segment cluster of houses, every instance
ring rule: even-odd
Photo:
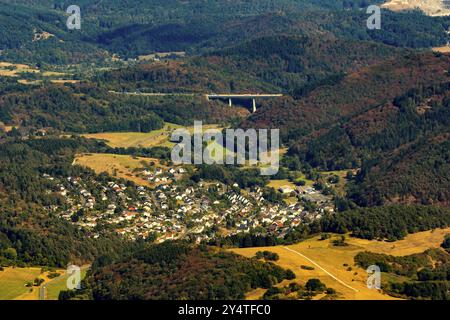
[[[159,184],[154,189],[114,180],[106,181],[98,181],[93,177],[53,177],[46,175],[44,176],[55,184],[51,191],[65,198],[66,205],[59,208],[54,206],[50,210],[57,212],[63,218],[90,231],[93,237],[99,237],[104,232],[115,232],[130,239],[154,237],[159,243],[168,240],[189,238],[198,241],[209,240],[218,236],[242,233],[249,233],[256,230],[282,237],[293,228],[303,223],[311,222],[333,211],[330,200],[314,190],[294,190],[295,192],[313,199],[317,205],[313,212],[307,211],[300,201],[294,204],[272,203],[263,197],[264,191],[260,188],[254,188],[241,190],[219,183],[212,184],[216,191],[211,193],[211,183],[198,182],[187,185],[177,185],[176,180],[170,184]],[[161,169],[151,172],[142,172],[149,178],[162,177],[167,174],[173,175],[186,173],[184,169],[178,168],[165,172]]]
[[[153,184],[166,184],[170,183],[175,179],[187,172],[184,168],[180,167],[178,168],[170,168],[170,169],[166,171],[162,168],[157,168],[153,170],[145,169],[140,173],[140,176],[145,180]]]

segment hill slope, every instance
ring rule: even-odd
[[[100,61],[117,53],[124,57],[131,57],[161,51],[176,51],[201,52],[233,46],[243,42],[266,36],[272,36],[276,34],[317,36],[324,35],[357,40],[369,40],[402,47],[436,47],[446,44],[448,37],[446,33],[449,25],[448,19],[428,17],[417,12],[403,14],[387,11],[383,13],[383,30],[370,31],[366,27],[367,14],[363,10],[368,3],[358,0],[341,0],[301,1],[287,0],[215,1],[189,2],[177,0],[165,1],[120,0],[95,2],[89,1],[79,1],[82,14],[82,30],[70,31],[66,28],[67,15],[65,11],[72,2],[23,0],[7,1],[2,0],[0,4],[0,47],[5,58],[19,62],[63,64],[78,63],[85,61]],[[36,41],[36,35],[49,34],[52,36]]]

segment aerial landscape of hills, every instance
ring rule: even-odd
[[[450,8],[448,1],[318,0],[207,0],[203,1],[155,0],[79,1],[82,29],[68,30],[66,10],[73,1],[0,0],[0,300],[411,300],[448,300],[450,296],[450,58],[449,54]],[[219,133],[232,129],[280,129],[280,168],[274,176],[260,175],[262,165],[178,164],[172,160],[172,148],[179,142],[171,136],[177,128],[194,132],[194,121],[202,121],[204,128]],[[369,5],[381,6],[381,29],[368,29]],[[375,266],[380,270],[381,287],[368,286],[369,270]],[[81,283],[75,288],[67,286],[73,277],[67,266],[77,266]],[[211,146],[234,153],[216,141],[200,147],[206,151]]]

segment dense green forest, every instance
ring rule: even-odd
[[[348,74],[338,81],[318,87],[311,91],[304,97],[298,100],[288,96],[282,101],[267,101],[258,112],[253,115],[244,123],[249,126],[268,125],[282,129],[284,141],[302,142],[305,135],[314,130],[321,132],[325,132],[339,123],[362,114],[393,100],[413,89],[419,89],[423,87],[438,86],[448,82],[448,73],[449,63],[448,56],[428,52],[424,53],[414,52],[395,57],[370,65]],[[296,147],[301,152],[303,143]],[[296,148],[291,151],[295,154]]]
[[[24,208],[21,212],[1,206],[2,216],[0,223],[0,265],[24,267],[29,266],[46,266],[64,268],[70,263],[84,264],[90,262],[96,257],[102,254],[119,250],[124,242],[116,235],[112,234],[101,239],[90,238],[86,232],[58,217],[50,215],[40,208]]]
[[[200,97],[132,97],[117,95],[91,85],[87,84],[70,87],[51,85],[30,89],[25,92],[10,92],[2,96],[0,100],[0,121],[6,124],[35,129],[50,128],[64,132],[83,133],[90,133],[110,131],[148,132],[163,128],[164,121],[184,125],[193,125],[194,120],[202,120],[206,123],[220,123],[236,117],[240,114],[223,105],[209,104]]]
[[[429,206],[388,206],[350,210],[322,219],[319,223],[321,232],[347,233],[351,232],[352,236],[371,240],[376,239],[384,239],[392,241],[403,239],[408,234],[439,228],[449,227],[450,223],[450,211],[446,209]]]
[[[416,141],[423,137],[439,135],[449,131],[450,105],[449,95],[450,83],[446,83],[409,90],[407,93],[396,98],[390,103],[375,108],[350,119],[339,125],[333,127],[324,134],[308,143],[307,147],[301,155],[305,161],[314,167],[319,167],[325,170],[339,170],[359,167],[363,161],[379,157],[408,143]],[[427,112],[423,112],[425,107]]]
[[[384,45],[364,41],[344,40],[337,40],[332,37],[302,36],[283,36],[264,37],[242,43],[227,49],[214,51],[179,63],[144,65],[104,73],[93,78],[98,82],[116,90],[131,90],[135,88],[149,92],[196,92],[200,93],[211,92],[283,92],[298,97],[305,95],[317,86],[337,83],[347,73],[354,72],[368,65],[390,58],[398,57],[404,51]]]
[[[290,270],[285,270],[271,263],[261,262],[256,259],[249,259],[227,252],[202,246],[194,247],[181,243],[170,242],[157,245],[144,246],[133,251],[118,259],[105,255],[95,261],[84,284],[83,292],[62,292],[59,299],[68,299],[73,298],[80,294],[98,300],[136,300],[175,299],[212,300],[243,299],[246,292],[256,288],[268,288],[286,279],[294,279],[296,275]]]
[[[360,173],[356,178],[355,184],[349,190],[350,197],[357,203],[364,206],[379,205],[390,202],[403,202],[429,204],[439,204],[447,206],[450,198],[449,189],[449,178],[450,160],[449,156],[450,144],[448,134],[431,139],[424,139],[415,144],[408,146],[396,153],[379,161],[372,161],[364,164]]]
[[[178,51],[201,52],[213,49],[228,47],[236,43],[274,34],[305,35],[324,34],[341,38],[376,41],[395,46],[416,48],[443,45],[447,40],[448,18],[428,17],[419,12],[405,14],[383,10],[383,29],[374,31],[366,28],[367,15],[364,10],[369,5],[383,1],[341,0],[306,1],[284,0],[257,0],[248,1],[240,0],[231,2],[216,0],[184,2],[179,0],[165,1],[120,0],[95,3],[91,1],[78,1],[82,14],[82,29],[77,32],[68,31],[65,24],[67,18],[66,9],[73,4],[69,1],[48,1],[17,0],[0,2],[0,47],[7,59],[45,64],[58,64],[79,63],[87,60],[99,62],[114,53],[129,57],[156,52]],[[35,35],[46,31],[53,36],[43,40],[33,41]]]

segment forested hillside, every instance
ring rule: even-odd
[[[55,85],[42,86],[31,88],[25,92],[11,92],[0,97],[0,121],[7,125],[19,126],[24,129],[33,129],[50,128],[65,132],[88,133],[114,131],[148,132],[162,128],[165,121],[181,124],[192,125],[194,119],[215,123],[228,120],[240,115],[234,111],[222,105],[209,104],[200,97],[174,97],[161,99],[149,97],[128,97],[110,93],[109,91],[89,84],[66,87]]]
[[[177,51],[200,52],[213,49],[229,47],[248,40],[277,34],[298,35],[324,35],[359,40],[370,40],[396,46],[417,48],[443,45],[447,42],[448,17],[428,17],[419,12],[405,14],[392,12],[387,10],[383,11],[383,30],[372,31],[365,28],[368,15],[364,12],[369,3],[359,0],[319,1],[269,0],[247,1],[199,1],[185,2],[177,0],[169,1],[154,1],[126,0],[101,2],[79,1],[82,14],[82,30],[68,31],[65,25],[67,17],[65,11],[72,3],[68,1],[47,1],[17,0],[0,2],[0,46],[6,58],[21,62],[64,64],[91,61],[99,62],[115,53],[125,57],[129,57],[156,52]],[[37,41],[36,35],[49,35]]]
[[[412,89],[434,84],[438,85],[447,81],[449,62],[448,56],[437,55],[430,53],[413,53],[383,61],[346,75],[339,81],[335,81],[317,88],[301,99],[297,100],[288,97],[282,102],[268,103],[257,113],[248,120],[247,125],[279,127],[292,139],[297,133],[299,137],[310,131],[328,128],[334,123],[345,120],[380,106]]]
[[[450,135],[447,133],[433,137],[421,139],[415,143],[400,148],[393,153],[363,164],[362,169],[351,191],[351,196],[359,205],[379,205],[389,202],[418,203],[427,204],[440,204],[449,206],[450,195],[449,191],[450,171]]]
[[[316,87],[322,85],[333,84],[340,81],[346,73],[354,72],[370,65],[388,58],[400,57],[402,50],[383,45],[362,41],[342,40],[326,37],[271,36],[261,38],[222,50],[191,58],[188,61],[139,65],[135,67],[106,72],[93,78],[100,84],[116,90],[131,90],[138,88],[145,92],[196,92],[200,93],[211,92],[283,92],[296,97],[301,97]]]
[[[46,85],[14,88],[5,82],[4,87],[8,92],[0,100],[0,120],[5,124],[37,129],[48,128],[77,133],[115,131],[147,132],[162,128],[164,121],[191,126],[193,119],[220,124],[246,115],[219,102],[207,102],[200,94],[207,92],[284,92],[285,98],[261,102],[261,109],[242,123],[244,127],[270,127],[281,128],[284,142],[290,148],[289,154],[312,167],[324,170],[362,169],[349,190],[353,201],[361,205],[377,205],[389,202],[448,203],[448,166],[446,136],[448,129],[448,72],[450,63],[447,55],[393,48],[382,44],[325,38],[280,36],[257,39],[228,49],[216,51],[181,61],[142,64],[117,70],[102,72],[89,81],[67,87]],[[145,92],[192,92],[199,96],[160,98],[117,95],[107,91],[133,91],[138,88]],[[431,154],[434,162],[424,166],[422,158]]]
[[[417,10],[405,13],[382,10],[382,30],[368,30],[366,6],[385,1],[351,0],[164,0],[81,0],[82,30],[66,30],[66,10],[71,0],[0,0],[0,238],[0,268],[37,266],[66,267],[68,263],[93,264],[80,291],[62,292],[60,299],[133,300],[166,299],[243,299],[251,289],[272,287],[295,277],[293,272],[253,258],[249,259],[224,251],[219,247],[288,245],[322,233],[337,233],[370,240],[399,241],[409,234],[450,226],[450,55],[429,50],[449,43],[450,17],[429,17]],[[172,127],[191,127],[196,120],[222,128],[281,129],[281,166],[277,176],[261,176],[258,169],[242,165],[176,165],[170,160]],[[389,293],[406,298],[448,298],[448,253],[440,250],[402,258],[368,253],[359,255],[355,261],[361,268],[379,262],[387,274],[409,277],[388,286]],[[254,114],[245,108],[252,100],[211,101],[204,95],[213,93],[278,93],[284,96],[270,99],[257,98]],[[346,246],[344,236],[338,245]]]
[[[380,266],[381,271],[388,275],[394,275],[394,277],[385,277],[391,280],[384,281],[382,289],[392,295],[403,298],[416,299],[447,300],[450,298],[448,293],[449,289],[450,271],[450,255],[448,251],[437,249],[431,249],[422,253],[400,257],[396,257],[388,255],[365,252],[359,253],[355,258],[355,262],[359,265],[365,268],[374,264]]]
[[[188,245],[180,243],[166,243],[159,245],[152,245],[129,253],[124,258],[114,259],[109,256],[103,256],[95,262],[86,282],[85,289],[81,294],[91,296],[96,300],[158,300],[162,299],[177,300],[189,299],[198,300],[214,300],[243,299],[246,292],[256,288],[268,288],[286,279],[294,279],[296,275],[290,270],[285,270],[271,263],[261,262],[255,259],[248,259],[231,253],[205,247],[194,248]],[[69,298],[78,292],[63,293],[60,298]]]
[[[386,100],[389,95],[384,95],[376,104],[352,116],[342,117],[339,125],[332,126],[328,129],[320,128],[312,135],[295,144],[290,151],[292,155],[297,155],[312,166],[328,170],[338,170],[362,167],[351,189],[351,196],[360,205],[380,205],[387,201],[402,202],[435,203],[448,204],[450,197],[448,189],[450,167],[448,138],[449,122],[449,103],[448,76],[443,77],[433,86],[429,86],[430,81],[391,100]],[[446,75],[446,67],[439,72]],[[394,87],[390,87],[390,93],[394,93]],[[402,82],[405,83],[406,77],[402,76]]]
[[[49,193],[46,191],[54,188],[52,182],[45,178],[43,174],[51,174],[59,176],[73,175],[86,178],[94,175],[90,170],[71,166],[74,153],[78,151],[96,150],[96,143],[70,139],[57,140],[51,139],[30,141],[26,143],[18,141],[0,144],[0,209],[1,213],[0,226],[0,265],[6,266],[11,265],[21,266],[32,265],[38,265],[60,267],[66,267],[69,262],[82,264],[90,261],[99,254],[116,251],[122,246],[123,240],[119,239],[117,235],[111,234],[101,239],[94,239],[86,232],[53,214],[47,209],[56,205],[65,206],[65,200],[56,192]]]

